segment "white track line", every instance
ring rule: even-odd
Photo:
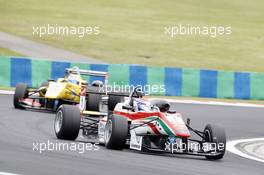
[[[236,145],[242,143],[249,142],[264,141],[264,138],[256,138],[252,139],[245,139],[235,140],[227,142],[227,143],[226,147],[228,151],[238,155],[245,158],[257,161],[264,163],[264,160],[247,154],[241,151],[236,148]]]
[[[204,102],[206,101],[190,100],[178,100],[166,99],[170,102],[175,103],[189,104],[193,104],[210,105],[224,106],[228,106],[245,107],[249,107],[260,108],[264,108],[264,105],[258,104],[241,103],[232,103],[224,102],[210,101]],[[14,91],[2,90],[0,90],[0,94],[7,94],[11,95],[14,94]],[[159,98],[149,98],[152,99],[161,99]]]
[[[14,94],[14,91],[2,90],[0,90],[0,94]]]
[[[20,175],[18,174],[11,173],[5,172],[0,172],[0,175]]]

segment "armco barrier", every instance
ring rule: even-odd
[[[136,65],[104,64],[88,64],[52,61],[47,61],[25,58],[5,57],[1,56],[0,59],[0,86],[9,86],[13,87],[20,82],[24,82],[33,87],[37,87],[44,81],[48,79],[56,79],[63,76],[65,68],[76,66],[85,69],[107,71],[109,72],[109,84],[130,85],[160,85],[158,86],[165,85],[165,91],[161,91],[152,95],[179,96],[204,97],[209,98],[223,98],[246,99],[264,100],[264,73],[234,72],[210,70],[204,70],[185,68],[151,67]],[[90,83],[94,78],[90,78]]]

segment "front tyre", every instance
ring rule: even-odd
[[[216,125],[207,124],[204,130],[205,142],[213,143],[216,147],[213,149],[219,154],[215,155],[211,155],[205,156],[207,159],[211,160],[215,160],[222,159],[225,153],[226,143],[226,135],[224,129]]]
[[[128,122],[126,118],[118,115],[111,115],[107,121],[105,128],[105,146],[109,149],[113,149],[120,150],[124,148],[127,136],[128,136]]]
[[[69,105],[61,105],[57,110],[55,119],[54,126],[55,133],[58,139],[71,140],[75,140],[78,136],[78,135],[80,128],[80,113],[79,109],[75,106]]]
[[[28,97],[28,89],[27,85],[23,83],[20,83],[16,85],[15,93],[13,99],[13,104],[15,108],[20,109],[24,109],[24,107],[20,105],[20,100],[21,100]]]

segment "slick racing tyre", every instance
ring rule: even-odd
[[[92,111],[98,111],[100,110],[100,106],[101,96],[100,94],[88,94],[87,100],[87,104],[86,109]]]
[[[120,96],[113,95],[109,95],[108,104],[108,109],[111,111],[113,111],[117,103],[123,102],[124,101],[124,97]]]
[[[78,136],[78,135],[80,128],[80,113],[79,109],[75,106],[69,105],[61,105],[58,109],[56,113],[55,119],[54,126],[55,133],[58,139],[71,140],[75,140]]]
[[[13,99],[13,103],[14,107],[20,109],[24,109],[24,107],[20,105],[20,100],[28,97],[28,89],[27,85],[23,83],[20,83],[16,85],[15,93]]]
[[[205,156],[207,159],[212,160],[222,159],[225,153],[226,143],[226,135],[224,129],[216,125],[207,124],[204,130],[205,142],[213,143],[216,147],[213,149],[219,154],[215,155],[209,155]],[[222,144],[221,149],[219,149],[220,144]],[[225,147],[222,147],[223,146]]]
[[[121,116],[117,115],[111,115],[107,121],[105,128],[105,146],[109,149],[113,149],[120,150],[124,148],[127,136],[128,136],[128,123],[127,119]]]

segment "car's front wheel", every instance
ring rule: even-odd
[[[55,133],[58,139],[73,140],[75,140],[78,136],[78,135],[80,128],[80,113],[79,109],[75,106],[69,105],[61,105],[58,109],[56,113],[55,119],[54,126]]]
[[[226,135],[224,129],[216,125],[207,124],[204,130],[205,143],[206,141],[212,145],[210,147],[214,150],[211,150],[217,153],[216,155],[210,155],[204,156],[208,159],[211,160],[215,160],[222,159],[225,153],[226,143]]]
[[[28,89],[27,85],[23,83],[20,83],[16,85],[16,87],[13,99],[13,103],[14,107],[20,109],[24,109],[24,107],[20,105],[20,100],[21,100],[28,97]]]
[[[109,149],[115,149],[120,150],[124,148],[127,136],[128,136],[128,122],[126,118],[118,115],[111,115],[107,121],[105,128],[105,146]]]

